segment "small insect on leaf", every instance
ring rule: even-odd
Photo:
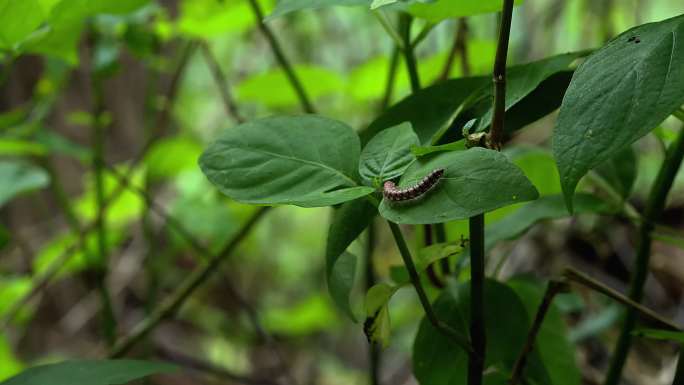
[[[431,172],[416,184],[402,189],[398,188],[393,181],[386,181],[383,186],[383,195],[388,201],[395,202],[404,202],[418,199],[434,188],[438,183],[444,174],[445,170],[440,168],[441,169],[436,169]]]

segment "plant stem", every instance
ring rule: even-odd
[[[492,125],[489,134],[489,144],[491,148],[500,149],[504,131],[505,100],[506,84],[506,66],[510,32],[514,0],[503,0],[503,6],[499,29],[499,34],[493,74],[494,92],[494,99]]]
[[[661,316],[652,310],[638,303],[616,291],[602,283],[579,271],[572,268],[566,268],[563,274],[564,277],[570,281],[576,282],[593,290],[607,296],[647,318],[655,322],[665,329],[678,331],[683,329],[673,322]]]
[[[316,113],[315,109],[308,96],[302,84],[288,59],[285,55],[279,43],[270,27],[263,22],[264,14],[257,0],[248,0],[254,14],[257,25],[268,42],[278,62],[295,91],[305,112],[310,113]]]
[[[104,157],[105,125],[104,119],[105,115],[103,81],[100,75],[93,73],[92,77],[94,104],[93,119],[92,148],[93,152],[92,163],[95,185],[96,210],[95,228],[97,243],[97,251],[94,262],[94,283],[99,294],[102,308],[101,321],[104,334],[108,346],[112,346],[116,339],[116,320],[110,293],[107,284],[108,267],[107,230],[104,178]]]
[[[385,89],[382,100],[380,104],[380,110],[383,111],[388,107],[391,101],[392,97],[399,59],[400,50],[396,45],[392,51],[392,52],[388,69]]]
[[[466,77],[470,75],[470,64],[468,54],[467,42],[468,34],[468,26],[466,18],[459,18],[457,29],[453,43],[448,55],[441,73],[437,81],[444,81],[449,78],[453,64],[458,53],[461,57],[461,71],[463,76]]]
[[[225,76],[218,62],[212,52],[209,46],[206,42],[202,42],[201,45],[202,52],[206,62],[214,79],[214,82],[220,93],[227,114],[233,118],[236,122],[241,123],[245,122],[244,118],[240,113],[234,100],[228,88],[228,84]]]
[[[684,384],[684,344],[680,344],[680,350],[674,380],[673,379],[672,385],[680,385]]]
[[[660,218],[665,207],[667,196],[671,188],[684,156],[684,128],[682,128],[677,137],[668,150],[650,193],[644,213],[644,221],[640,224],[638,247],[634,271],[629,291],[629,298],[635,302],[640,303],[643,297],[645,283],[648,274],[651,250],[652,236],[654,225]],[[605,385],[617,385],[619,381],[632,341],[632,332],[637,320],[637,312],[631,307],[625,317],[620,336],[616,345],[610,367],[605,381]]]
[[[411,28],[413,21],[413,17],[407,13],[402,13],[399,20],[400,32],[403,44],[403,48],[402,50],[410,79],[411,89],[413,93],[419,91],[421,87],[420,82],[414,50],[414,46],[411,43]]]
[[[385,13],[381,10],[374,10],[371,12],[376,19],[382,27],[394,42],[396,46],[399,50],[403,50],[406,43],[386,18]]]
[[[548,311],[555,296],[566,289],[567,283],[553,280],[548,283],[542,300],[537,310],[535,318],[529,332],[524,346],[513,368],[508,385],[515,385],[519,383],[523,377],[528,355],[532,352],[537,335],[542,325]]]
[[[451,339],[458,345],[468,352],[472,351],[468,338],[461,333],[438,319],[426,294],[419,277],[414,264],[409,250],[404,238],[398,225],[390,221],[387,221],[393,235],[396,244],[400,252],[403,261],[407,269],[409,276],[418,296],[427,318],[432,325],[440,332]]]
[[[366,290],[367,290],[374,286],[377,280],[376,278],[373,261],[373,251],[375,244],[376,230],[375,225],[373,220],[371,220],[367,232],[367,240],[365,252],[366,274]],[[368,372],[370,385],[379,385],[380,381],[381,349],[376,343],[369,343],[369,363]]]
[[[482,385],[485,358],[486,354],[486,342],[484,305],[484,282],[485,278],[484,239],[484,214],[480,214],[469,218],[470,256],[471,269],[470,290],[470,338],[472,346],[472,351],[469,356],[468,371],[468,385]]]
[[[172,293],[156,307],[152,313],[135,327],[129,336],[120,339],[110,351],[109,357],[116,358],[123,356],[138,343],[146,337],[148,333],[154,329],[162,321],[173,315],[182,305],[189,296],[216,271],[223,260],[232,253],[244,238],[248,235],[252,228],[264,214],[268,211],[270,207],[261,207],[246,221],[232,238],[227,243],[220,252],[216,254],[203,266],[196,269],[180,283],[176,290]]]

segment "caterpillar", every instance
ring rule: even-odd
[[[412,200],[422,196],[436,186],[446,170],[439,168],[441,169],[436,169],[431,172],[415,185],[400,189],[391,181],[386,181],[383,185],[383,196],[388,200],[392,202],[399,202]]]

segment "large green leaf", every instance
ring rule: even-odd
[[[535,341],[535,349],[548,373],[551,380],[550,385],[575,385],[581,383],[581,375],[575,360],[575,349],[569,339],[565,322],[557,306],[554,301],[548,310]],[[544,287],[538,283],[527,279],[516,278],[506,283],[515,291],[525,307],[529,319],[533,320],[544,295]]]
[[[11,50],[15,48],[15,45],[24,39],[40,25],[45,19],[47,12],[39,0],[0,0],[0,48],[4,50]]]
[[[538,192],[521,171],[502,154],[496,151],[479,148],[473,148],[468,150],[442,153],[426,161],[421,159],[412,164],[402,177],[398,187],[402,188],[413,184],[435,169],[444,167],[445,173],[439,184],[421,200],[401,205],[390,203],[384,198],[380,206],[380,212],[382,216],[396,223],[415,224],[438,223],[466,218],[512,204],[532,200],[538,198]]]
[[[358,136],[350,127],[338,121],[312,115],[271,117],[252,121],[226,131],[206,149],[200,158],[200,166],[207,177],[221,192],[238,201],[255,204],[292,204],[304,207],[329,206],[358,198],[373,192],[373,188],[358,185],[356,180],[360,145]]]
[[[326,268],[329,291],[336,305],[346,313],[353,320],[357,320],[352,308],[350,299],[356,274],[357,258],[352,254],[346,252],[347,247],[360,235],[371,222],[377,213],[376,209],[368,200],[355,200],[344,204],[334,211],[328,234],[326,249]]]
[[[38,366],[29,369],[1,383],[0,385],[73,385],[77,384],[90,385],[115,385],[122,384],[157,373],[165,373],[175,371],[176,367],[169,364],[134,360],[81,360],[77,361],[66,361],[58,363]]]
[[[4,181],[0,187],[0,208],[17,195],[43,188],[49,184],[49,175],[42,169],[32,165],[23,162],[13,161],[0,161],[0,180]]]
[[[437,1],[425,3],[415,3],[409,7],[409,12],[415,16],[426,19],[433,22],[438,22],[450,18],[455,18],[500,11],[502,7],[503,1],[499,0],[484,0],[474,1],[452,0],[437,0]],[[516,5],[521,4],[524,0],[515,0]]]
[[[434,135],[439,131],[441,127],[449,121],[453,114],[469,95],[491,81],[486,77],[474,77],[454,79],[432,86],[423,89],[395,104],[368,126],[360,135],[363,143],[367,142],[380,131],[407,121],[411,123],[422,144],[430,144]]]
[[[485,367],[492,366],[501,371],[508,372],[512,367],[524,344],[529,326],[529,320],[524,305],[512,289],[501,283],[486,279],[484,289],[484,302],[486,338],[487,342]],[[467,383],[467,374],[468,356],[466,352],[433,327],[427,319],[423,319],[413,345],[413,367],[415,375],[421,385],[461,385]],[[438,297],[433,306],[438,318],[456,330],[469,334],[470,305],[469,284],[465,283],[457,287],[450,286]],[[532,379],[548,385],[548,375],[543,368],[539,366],[537,354],[532,354],[530,358],[530,364],[527,372]]]
[[[356,6],[361,5],[370,6],[372,0],[278,0],[276,7],[266,20],[268,20],[296,11],[310,9],[317,9],[332,6]]]
[[[567,82],[568,69],[571,64],[579,57],[585,54],[581,52],[573,52],[554,56],[537,61],[522,65],[513,66],[507,70],[506,80],[507,84],[506,89],[506,99],[505,106],[507,110],[520,102],[528,95],[538,88],[543,81],[558,73],[565,72]],[[476,127],[473,131],[482,131],[490,127],[493,111],[493,87],[484,87],[480,97],[485,100],[487,111],[482,117],[478,119],[478,123]],[[556,91],[554,96],[559,100],[564,93],[565,88]]]
[[[647,24],[629,30],[611,41],[593,54],[578,68],[566,93],[553,136],[553,150],[557,163],[568,208],[572,209],[571,198],[580,179],[591,169],[603,163],[654,128],[684,102],[684,15],[660,22]]]
[[[382,131],[370,140],[368,144],[364,147],[360,157],[359,173],[366,184],[372,185],[374,181],[380,182],[398,177],[406,170],[415,159],[410,150],[411,146],[419,144],[418,138],[412,128],[410,123],[406,122],[392,128]]]
[[[562,218],[569,215],[564,205],[564,201],[562,195],[551,195],[541,197],[533,202],[527,204],[505,218],[486,227],[485,249],[489,250],[496,245],[500,241],[513,239],[519,236],[535,224],[543,220]],[[574,198],[574,203],[576,207],[576,213],[609,213],[615,211],[615,208],[611,206],[604,201],[592,195],[586,194],[579,194]]]

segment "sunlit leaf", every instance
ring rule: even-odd
[[[20,42],[32,32],[45,20],[47,13],[45,9],[39,0],[0,0],[0,48],[6,50],[10,50],[14,49],[16,44]]]
[[[145,161],[148,177],[155,179],[166,178],[177,175],[185,170],[196,167],[197,161],[202,151],[200,144],[196,141],[189,138],[179,137],[160,139],[150,150],[145,157]]]
[[[475,15],[485,13],[496,12],[501,10],[503,2],[499,0],[485,0],[473,1],[451,0],[438,0],[432,3],[417,3],[410,6],[408,11],[414,16],[426,19],[433,22],[438,22],[448,18],[455,18]],[[521,4],[524,0],[516,0],[515,3],[517,5]]]
[[[0,335],[0,381],[4,380],[18,373],[23,370],[24,366],[20,360],[16,357],[13,351],[4,334]]]

